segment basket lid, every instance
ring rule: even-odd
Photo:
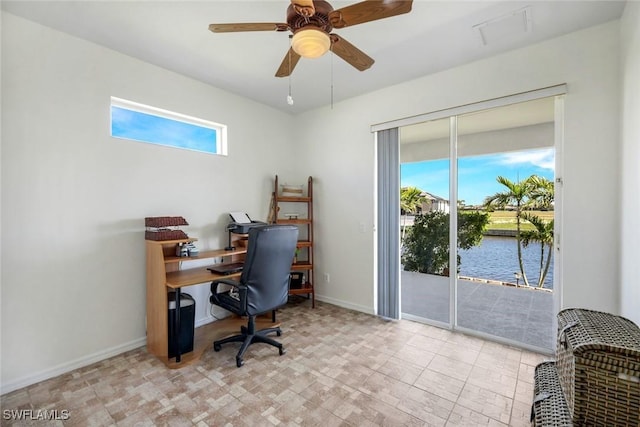
[[[630,320],[623,317],[600,311],[581,309],[564,309],[558,315],[559,339],[568,342],[576,353],[599,349],[640,356],[640,328]]]

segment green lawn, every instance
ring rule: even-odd
[[[490,217],[487,229],[498,230],[516,230],[516,215],[515,211],[494,211],[489,213]],[[553,220],[554,215],[554,211],[527,211],[529,214],[538,216],[547,222]],[[530,223],[523,221],[520,227],[524,230],[534,229]]]
[[[516,230],[516,216],[515,211],[494,211],[489,213],[489,223],[486,230]],[[530,215],[535,215],[541,218],[546,222],[550,221],[554,219],[554,211],[550,210],[548,211],[527,211]],[[522,230],[532,230],[533,226],[529,223],[523,220],[521,227]],[[465,210],[461,212],[473,212],[473,210]],[[480,212],[485,212],[481,210]]]

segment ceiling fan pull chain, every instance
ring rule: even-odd
[[[289,70],[288,77],[288,92],[287,101],[288,105],[293,105],[294,103],[291,91],[291,48],[288,52],[288,66]]]
[[[333,80],[334,82],[333,69],[333,60],[334,56],[333,49],[333,45],[332,43],[330,50],[331,50],[330,67],[330,73],[331,85],[330,89],[331,89],[330,99],[331,109],[333,110],[334,89]]]

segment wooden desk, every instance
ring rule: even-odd
[[[197,257],[175,257],[176,245],[197,241],[196,237],[178,240],[158,241],[146,240],[146,290],[147,350],[158,357],[170,368],[176,368],[198,360],[205,350],[212,345],[213,340],[229,335],[239,330],[243,320],[236,317],[216,321],[196,329],[194,340],[194,351],[181,356],[179,352],[181,347],[177,346],[178,354],[175,361],[168,359],[168,291],[172,290],[176,292],[176,302],[180,301],[180,289],[185,286],[206,283],[222,278],[232,278],[239,277],[241,273],[237,273],[229,275],[219,275],[207,270],[207,266],[180,269],[181,263],[187,264],[191,261],[209,259],[219,258],[224,257],[226,262],[235,262],[243,260],[247,249],[237,242],[237,248],[229,251],[223,249],[215,250],[201,251]],[[274,326],[269,320],[260,318],[257,323],[262,327]],[[180,304],[176,303],[176,322],[179,326]]]

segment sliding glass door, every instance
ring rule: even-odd
[[[405,142],[400,147],[401,171],[400,206],[401,210],[401,262],[402,312],[404,318],[425,319],[444,325],[450,325],[451,307],[449,247],[450,241],[450,171],[451,165],[450,152],[450,118],[445,118],[406,127],[400,128],[400,140]]]
[[[431,120],[400,127],[400,268],[402,317],[461,330],[534,349],[553,350],[554,322],[556,312],[554,274],[554,240],[556,208],[554,188],[556,156],[555,96],[538,98]]]
[[[457,186],[459,216],[458,233],[459,259],[457,283],[456,318],[457,327],[496,337],[535,348],[552,349],[554,345],[553,258],[555,152],[554,147],[554,98],[545,98],[458,116],[458,163]],[[486,221],[482,235],[471,235],[473,226]]]

